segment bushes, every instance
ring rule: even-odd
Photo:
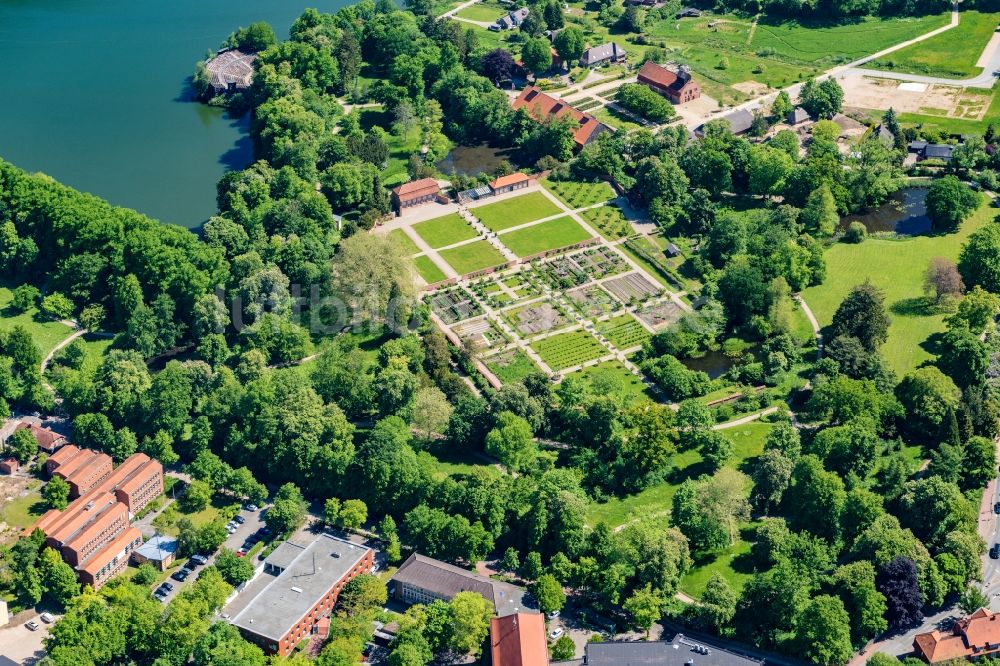
[[[675,117],[676,113],[671,103],[648,87],[638,84],[624,84],[618,90],[616,97],[618,104],[631,112],[655,122],[664,122]]]

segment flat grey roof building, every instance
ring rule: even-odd
[[[763,662],[702,642],[688,638],[681,634],[676,634],[672,640],[587,643],[584,663],[589,666],[762,666]]]
[[[278,643],[339,584],[352,578],[358,565],[371,553],[371,549],[323,533],[311,543],[284,542],[265,560],[264,574],[274,576],[273,580],[241,611],[231,620],[232,624],[244,631]]]

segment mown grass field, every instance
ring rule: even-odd
[[[595,183],[576,181],[558,181],[546,179],[541,181],[542,186],[553,194],[569,207],[575,209],[589,206],[615,198],[616,194],[611,186],[606,181],[599,181]]]
[[[827,276],[823,284],[807,289],[801,294],[822,326],[828,326],[838,306],[852,288],[868,279],[885,292],[887,308],[892,319],[888,339],[881,352],[900,377],[932,357],[927,340],[934,334],[943,331],[946,313],[935,310],[925,296],[923,285],[924,271],[932,258],[942,256],[956,261],[962,245],[973,231],[992,222],[997,212],[984,203],[956,232],[948,234],[916,236],[898,240],[871,238],[858,245],[838,243],[826,250]]]
[[[607,354],[608,350],[586,331],[580,330],[569,331],[531,342],[531,346],[551,369],[556,371],[584,363]]]
[[[530,374],[541,371],[537,365],[522,350],[517,350],[509,356],[504,353],[504,358],[494,357],[485,361],[488,368],[504,383],[515,382],[522,380]]]
[[[652,336],[631,314],[622,314],[605,321],[597,322],[596,327],[597,331],[602,334],[614,345],[621,350],[627,349],[642,344]]]
[[[520,257],[527,256],[546,251],[565,247],[579,243],[591,237],[589,233],[573,219],[567,216],[558,218],[506,233],[499,236],[500,241]]]
[[[617,110],[606,107],[591,111],[593,116],[608,126],[619,130],[628,132],[634,130],[639,129],[643,126],[636,122],[628,115]]]
[[[641,378],[633,375],[629,369],[619,361],[611,360],[581,369],[566,376],[581,379],[587,382],[595,393],[602,395],[612,394],[622,399],[628,404],[642,399],[653,399]]]
[[[420,249],[410,237],[401,229],[394,229],[387,234],[391,241],[397,244],[405,254],[412,255],[419,253]]]
[[[437,454],[422,450],[418,455],[418,464],[436,480],[440,481],[450,476],[468,474],[483,466],[481,462],[471,456],[453,455],[442,452]]]
[[[493,23],[499,18],[506,15],[509,10],[502,7],[499,3],[487,2],[480,2],[463,9],[456,13],[456,16],[472,20]]]
[[[437,249],[476,237],[477,233],[457,212],[415,224],[411,227],[419,236],[433,248]]]
[[[982,72],[982,68],[976,66],[976,62],[995,31],[1000,20],[1000,13],[987,13],[969,10],[961,12],[959,25],[931,38],[890,54],[865,66],[877,69],[954,78],[964,78],[976,76]]]
[[[472,214],[476,217],[487,227],[496,232],[537,220],[559,214],[561,210],[541,193],[537,192],[527,194],[493,203],[471,209]]]
[[[414,265],[417,272],[428,284],[431,284],[445,279],[446,275],[430,258],[425,255],[414,258]]]
[[[442,258],[460,274],[465,274],[486,268],[500,265],[505,263],[505,259],[495,247],[485,240],[481,240],[445,250],[440,253]]]
[[[46,320],[40,316],[37,308],[31,308],[23,313],[16,313],[11,310],[10,306],[13,296],[11,289],[7,286],[0,286],[0,330],[9,330],[18,325],[24,326],[40,350],[43,357],[47,354],[63,340],[73,333],[73,329],[66,325],[59,322]]]
[[[579,212],[580,216],[608,240],[616,240],[624,237],[632,233],[632,228],[619,207],[612,205],[606,205],[596,208],[589,209]]]

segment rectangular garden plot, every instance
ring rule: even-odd
[[[661,288],[651,282],[641,274],[637,272],[633,272],[620,277],[603,282],[604,288],[625,304],[640,302],[661,292]]]
[[[642,345],[651,335],[646,328],[630,314],[623,314],[604,321],[596,322],[596,330],[621,351]]]
[[[505,321],[521,335],[527,337],[563,327],[570,323],[570,319],[557,310],[548,301],[541,301],[503,311],[502,315]]]
[[[604,237],[610,240],[616,240],[632,234],[633,230],[621,209],[611,203],[601,207],[584,210],[579,213],[584,220],[599,231]]]
[[[484,269],[504,265],[506,261],[502,254],[492,245],[487,241],[481,240],[454,247],[440,252],[441,257],[460,274],[464,275]]]
[[[562,289],[566,289],[586,283],[589,279],[588,273],[577,264],[565,256],[559,256],[547,261],[541,265],[541,269],[549,280]]]
[[[503,344],[507,340],[503,334],[489,318],[483,317],[466,321],[454,326],[453,331],[464,341],[470,341],[476,348],[488,348]]]
[[[616,197],[615,192],[607,182],[601,181],[592,183],[577,181],[566,181],[544,180],[541,184],[571,208],[575,209],[590,206]]]
[[[418,235],[434,249],[443,247],[476,237],[477,233],[460,215],[453,213],[445,216],[414,224],[412,228]]]
[[[636,315],[646,323],[655,328],[671,323],[679,319],[683,311],[672,300],[665,300],[661,302],[644,307],[636,311]]]
[[[418,254],[421,250],[415,243],[406,233],[403,229],[394,229],[388,233],[388,236],[392,242],[398,245],[402,251],[409,255],[413,255]]]
[[[586,249],[573,254],[569,258],[594,279],[599,279],[629,270],[629,266],[617,252],[605,246],[599,246]]]
[[[542,292],[540,287],[536,284],[538,277],[536,273],[523,266],[520,272],[512,275],[502,280],[503,284],[511,290],[517,300],[521,300],[531,298],[540,295]]]
[[[527,194],[471,209],[471,213],[490,229],[497,232],[506,229],[555,215],[562,211],[544,195],[537,192]]]
[[[529,256],[578,244],[591,238],[590,234],[574,220],[566,215],[565,216],[503,234],[499,236],[500,241],[520,257]]]
[[[441,318],[446,324],[450,324],[477,316],[482,314],[482,309],[469,292],[460,287],[454,287],[443,291],[435,293],[428,297],[428,301],[433,312]]]
[[[570,299],[584,317],[592,318],[611,312],[621,306],[609,294],[597,285],[591,285],[565,292],[566,296]]]
[[[539,368],[523,350],[516,348],[499,352],[485,359],[486,366],[504,383],[520,381],[532,373],[540,372]]]
[[[542,359],[552,370],[556,371],[582,364],[609,354],[609,351],[587,332],[582,330],[576,330],[569,332],[550,336],[531,343],[532,348],[540,355]]]

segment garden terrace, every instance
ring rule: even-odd
[[[620,304],[598,285],[587,285],[564,293],[584,318],[592,318],[607,314],[619,308]]]
[[[643,325],[631,315],[626,313],[596,323],[595,327],[597,332],[602,335],[617,348],[623,351],[640,346],[652,336]]]
[[[506,260],[499,250],[485,240],[478,240],[443,250],[438,254],[459,274],[466,275],[486,269],[504,265]]]
[[[577,245],[592,238],[588,232],[569,216],[564,216],[505,233],[499,236],[500,241],[519,257],[526,257]]]
[[[553,371],[564,370],[602,357],[610,353],[602,344],[585,330],[578,330],[552,335],[534,341],[529,344]]]
[[[508,309],[502,313],[504,320],[521,335],[528,337],[554,330],[567,326],[570,322],[569,318],[548,301],[539,301],[533,303]]]
[[[540,372],[540,368],[519,347],[499,352],[484,359],[487,366],[503,383],[518,382],[533,373]]]
[[[469,210],[472,215],[479,219],[482,224],[491,230],[497,232],[559,214],[561,210],[540,192],[533,192],[528,194],[517,196],[481,206],[471,207]]]
[[[427,297],[432,310],[444,323],[449,324],[468,319],[482,314],[482,309],[472,296],[462,287],[453,287],[446,290],[437,292]]]
[[[604,281],[601,285],[623,303],[627,304],[635,302],[639,302],[660,294],[663,290],[652,283],[640,273],[633,272],[623,276]]]
[[[479,235],[474,230],[458,213],[454,213],[415,224],[411,227],[431,248],[436,249],[456,244],[460,242],[474,238]]]

